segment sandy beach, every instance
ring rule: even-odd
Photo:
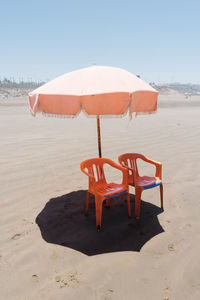
[[[128,219],[126,203],[122,208],[117,198],[112,200],[110,209],[103,208],[102,232],[96,233],[94,199],[90,202],[88,218],[83,215],[88,180],[80,170],[80,164],[83,160],[97,156],[96,119],[81,114],[76,118],[54,118],[37,115],[34,119],[29,112],[27,97],[0,99],[0,215],[0,300],[76,300],[80,299],[95,300],[144,300],[148,299],[159,300],[200,300],[200,200],[200,96],[193,96],[186,100],[183,94],[174,93],[159,95],[159,106],[156,114],[136,116],[130,121],[128,117],[120,118],[103,118],[101,122],[102,144],[103,156],[116,161],[120,154],[128,152],[136,152],[163,163],[164,213],[160,208],[159,188],[145,191],[142,195],[141,218],[138,222],[134,217],[134,190],[130,187],[132,218]],[[154,168],[141,164],[141,174],[154,174]],[[120,180],[119,174],[108,170],[110,180]]]

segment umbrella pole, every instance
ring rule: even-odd
[[[97,116],[97,127],[98,141],[98,146],[99,158],[103,157],[102,156],[101,147],[101,141],[100,126],[100,119],[98,114]]]

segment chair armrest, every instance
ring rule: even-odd
[[[145,162],[155,165],[156,169],[156,172],[155,177],[157,177],[161,179],[162,179],[162,163],[152,160],[144,156],[142,158]]]
[[[83,166],[81,165],[80,164],[80,168],[83,173],[89,177],[88,179],[91,180],[94,185],[95,188],[96,182],[95,177],[91,175],[87,172],[85,170]]]
[[[128,177],[131,176],[133,176],[134,180],[133,179],[136,188],[137,184],[136,175],[136,171],[132,168],[124,165],[123,167],[127,169],[128,173]]]
[[[123,173],[123,178],[122,183],[128,186],[128,172],[127,168],[120,165],[112,161],[107,162],[113,167],[119,170]]]

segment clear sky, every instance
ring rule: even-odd
[[[0,0],[0,78],[7,77],[40,80],[52,79],[57,76],[70,71],[89,66],[94,63],[98,65],[107,65],[120,67],[139,75],[145,80],[158,83],[167,82],[187,82],[200,83],[200,0],[165,0],[131,0],[64,0],[39,0]]]

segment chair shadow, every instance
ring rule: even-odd
[[[79,190],[59,197],[50,199],[43,209],[36,218],[36,222],[40,229],[43,239],[47,242],[68,247],[83,253],[89,256],[94,255],[112,252],[123,251],[140,251],[144,244],[155,236],[164,231],[159,222],[157,217],[163,210],[157,206],[143,201],[141,201],[141,216],[139,221],[134,218],[134,195],[130,195],[131,201],[131,209],[133,217],[129,220],[128,216],[127,203],[124,203],[124,206],[120,206],[120,202],[119,198],[115,198],[111,199],[111,208],[109,209],[104,206],[102,214],[102,231],[98,233],[96,229],[95,208],[94,198],[91,197],[89,208],[89,214],[86,218],[84,214],[84,210],[87,190]]]

